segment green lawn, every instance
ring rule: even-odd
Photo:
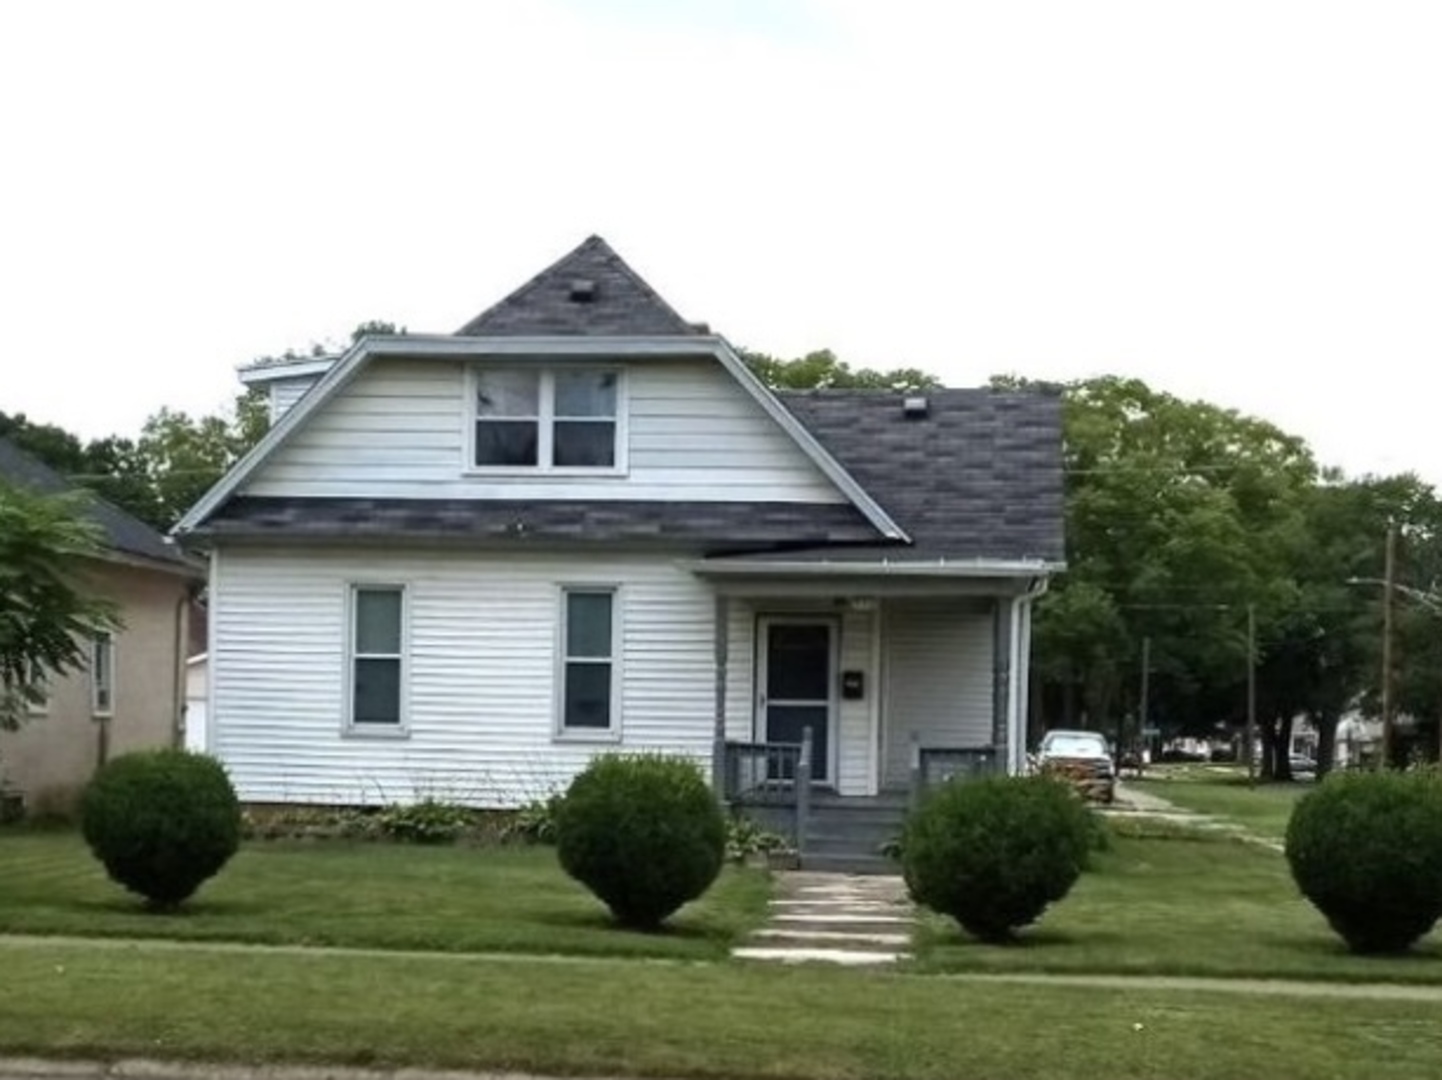
[[[1314,782],[1264,783],[1249,786],[1245,778],[1230,772],[1188,771],[1169,777],[1150,778],[1140,781],[1129,781],[1128,785],[1156,795],[1184,808],[1234,821],[1256,835],[1282,840],[1296,800],[1314,787]]]
[[[396,949],[714,958],[725,956],[732,941],[763,921],[770,884],[761,872],[728,868],[708,895],[676,915],[667,933],[647,934],[613,931],[603,906],[561,871],[550,848],[438,848],[376,843],[304,842],[249,844],[175,916],[147,914],[133,897],[112,883],[75,834],[0,831],[0,933],[169,938]]]
[[[918,934],[918,965],[928,970],[1102,972],[1442,983],[1442,933],[1434,932],[1410,957],[1364,958],[1349,955],[1321,917],[1296,891],[1281,854],[1225,837],[1189,839],[1118,839],[1112,851],[1098,855],[1095,871],[1084,874],[1071,893],[1010,948],[973,944],[951,921],[928,916]]]
[[[1263,1076],[1271,1080],[1389,1080],[1431,1075],[1442,1053],[1436,1002],[1337,1000],[1157,990],[1108,990],[968,983],[903,973],[606,960],[220,952],[205,946],[0,941],[0,1054],[339,1063],[534,1071],[557,1075],[659,1076],[786,1080],[951,1080],[960,1076],[1000,1080],[1171,1080]]]

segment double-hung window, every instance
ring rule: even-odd
[[[616,627],[616,590],[604,588],[569,588],[563,591],[559,707],[559,726],[561,733],[600,735],[617,731],[615,704],[617,686]]]
[[[404,641],[405,593],[403,587],[358,585],[351,589],[351,624],[348,675],[349,725],[351,729],[381,732],[399,732],[403,729]]]
[[[593,368],[562,368],[554,369],[481,367],[475,371],[474,426],[472,465],[477,469],[615,470],[621,467],[620,430],[621,400],[618,371]]]
[[[114,641],[110,632],[101,632],[91,640],[90,679],[92,716],[107,717],[113,715],[114,699]]]

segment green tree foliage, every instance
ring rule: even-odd
[[[24,414],[0,415],[0,432],[79,486],[116,505],[159,530],[166,531],[241,456],[263,436],[269,424],[265,394],[249,390],[237,397],[229,411],[198,417],[164,407],[148,419],[137,439],[111,436],[84,442],[57,426],[33,423]]]
[[[44,496],[0,482],[0,729],[13,729],[26,716],[27,706],[44,698],[39,683],[50,677],[80,668],[87,662],[85,641],[101,632],[119,627],[113,606],[89,594],[81,577],[85,559],[99,556],[102,542],[96,530],[85,520],[83,496]]]
[[[882,371],[867,368],[855,369],[837,358],[831,350],[824,349],[811,352],[802,357],[788,360],[753,351],[741,350],[740,354],[754,374],[769,386],[779,389],[885,389],[900,391],[940,387],[940,382],[935,377],[916,368],[904,368]]]

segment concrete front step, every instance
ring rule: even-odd
[[[745,946],[734,949],[732,955],[737,959],[787,963],[804,963],[809,962],[830,963],[845,966],[858,966],[890,964],[910,958],[910,954],[897,952],[817,947],[785,947]]]
[[[874,876],[895,876],[898,871],[898,863],[888,858],[874,853],[836,853],[807,851],[801,858],[801,866],[804,871]]]
[[[888,948],[909,945],[910,934],[891,931],[861,932],[831,929],[807,929],[784,927],[770,927],[755,931],[751,937],[765,940],[766,944],[773,947],[786,942],[797,942],[813,945],[820,943],[833,943],[839,946],[863,948]]]

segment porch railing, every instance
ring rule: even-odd
[[[806,726],[801,743],[725,742],[723,759],[722,797],[729,806],[757,811],[766,825],[783,829],[790,834],[798,854],[802,853],[810,810],[811,786],[812,730]]]
[[[958,778],[965,780],[991,775],[1001,771],[1001,760],[998,748],[990,745],[967,747],[925,747],[913,738],[911,760],[911,790],[913,801],[919,800],[926,791]]]

